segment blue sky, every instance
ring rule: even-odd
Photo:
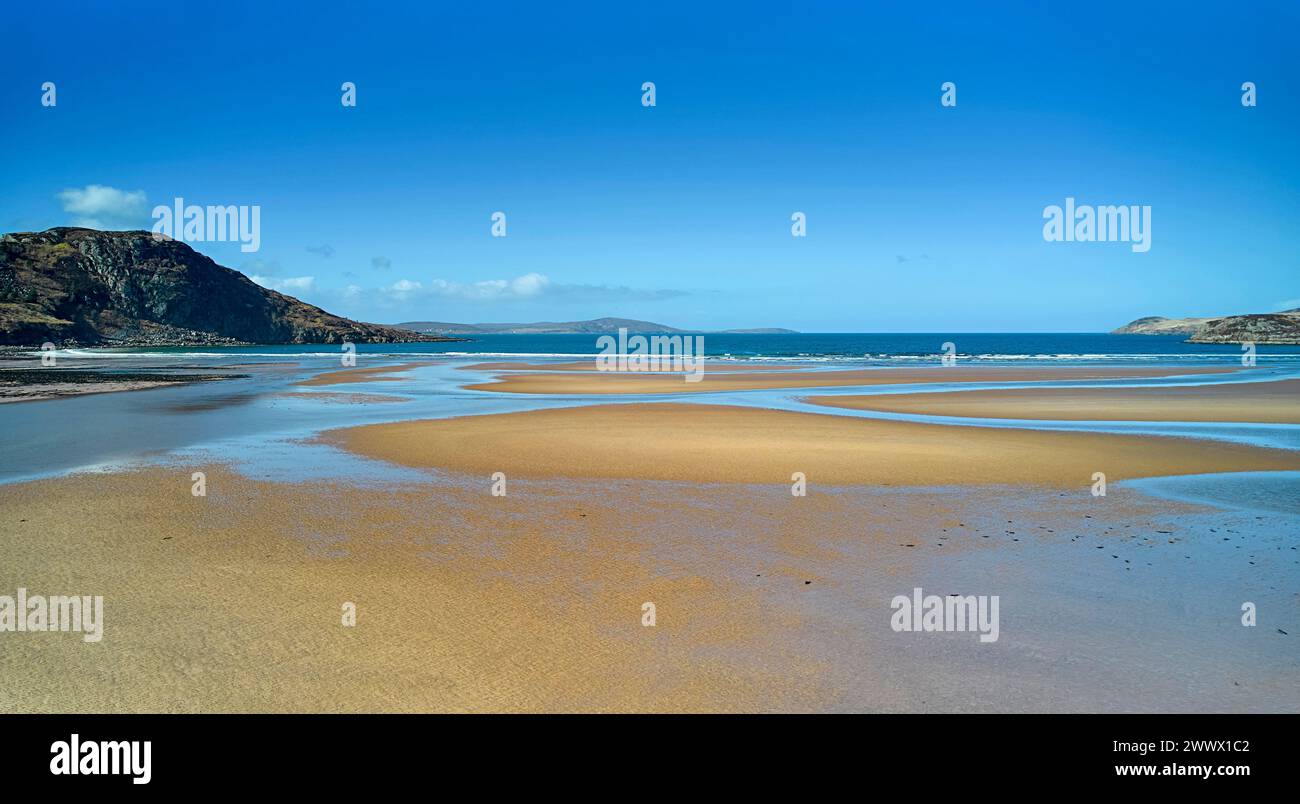
[[[1215,11],[1181,3],[999,4],[804,3],[570,4],[315,4],[311,13],[253,4],[103,2],[10,7],[0,59],[0,231],[30,230],[89,221],[113,228],[149,228],[156,203],[260,205],[261,251],[245,255],[236,243],[194,243],[212,258],[334,312],[368,320],[519,321],[625,316],[696,328],[779,326],[808,331],[1097,331],[1143,316],[1263,312],[1300,304],[1300,66],[1300,6],[1292,2],[1239,3]],[[1151,205],[1151,250],[1135,254],[1125,243],[1048,243],[1042,238],[1043,209],[1071,195],[1081,203]],[[508,237],[492,238],[490,215],[506,212]],[[792,238],[790,215],[807,214],[807,238]],[[357,84],[356,108],[339,103],[344,80]],[[944,81],[957,85],[957,107],[939,105]],[[1258,106],[1240,105],[1245,80],[1257,84]],[[640,105],[644,81],[656,82],[656,107]],[[46,80],[57,86],[57,107],[39,103]]]

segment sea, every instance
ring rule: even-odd
[[[1118,335],[1099,333],[824,333],[724,334],[702,333],[706,357],[711,360],[765,360],[859,364],[913,364],[937,361],[951,343],[959,361],[999,364],[1076,364],[1117,363],[1240,364],[1244,349],[1238,344],[1191,344],[1182,336]],[[358,344],[357,350],[360,355],[409,359],[434,356],[449,357],[572,359],[600,354],[596,334],[498,334],[474,336],[471,340],[438,343]],[[254,346],[198,348],[76,349],[59,352],[58,356],[82,360],[157,361],[171,363],[256,360],[294,358],[337,358],[341,347],[316,345]],[[1255,359],[1300,364],[1300,346],[1257,345]]]

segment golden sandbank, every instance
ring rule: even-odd
[[[653,403],[606,405],[362,426],[325,433],[323,439],[364,455],[404,465],[454,470],[487,476],[494,472],[543,477],[635,478],[728,483],[789,483],[793,472],[803,472],[812,483],[910,486],[1021,484],[1074,488],[1090,485],[1094,471],[1113,479],[1222,472],[1300,469],[1300,453],[1191,439],[911,423],[728,406]]]

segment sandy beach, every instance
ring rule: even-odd
[[[0,485],[0,588],[104,595],[105,639],[90,645],[71,634],[2,634],[0,711],[223,712],[1300,711],[1287,639],[1300,627],[1289,596],[1296,565],[1292,514],[1236,511],[1154,497],[1125,481],[1205,474],[1300,470],[1300,452],[1201,439],[926,424],[732,405],[639,402],[496,412],[516,403],[499,394],[460,394],[482,414],[421,418],[427,383],[473,383],[474,375],[434,360],[340,369],[330,366],[303,382],[297,372],[256,372],[231,394],[195,387],[153,407],[155,421],[211,420],[227,433],[232,415],[282,411],[286,427],[330,419],[328,430],[277,445],[254,431],[234,464],[223,449],[189,451],[140,465]],[[1185,417],[1190,409],[1285,411],[1288,383],[1245,383],[1197,388],[1002,390],[984,402],[1017,414],[1061,395],[1088,409],[1143,405],[1154,416]],[[920,637],[891,630],[889,600],[918,586],[943,594],[999,594],[1004,611],[1000,640],[985,646],[968,633]],[[857,369],[830,373],[843,382],[945,382],[1193,374],[1188,368]],[[731,372],[710,381],[795,389],[823,378],[782,369],[763,373]],[[681,379],[562,371],[545,376],[618,389]],[[918,410],[981,391],[822,400],[914,400]],[[1269,613],[1269,628],[1241,629],[1239,603],[1247,595]],[[1089,493],[1098,470],[1109,478],[1107,497]],[[206,497],[190,493],[195,471],[206,473]],[[807,497],[790,494],[795,471],[807,479]],[[340,622],[345,602],[356,604],[356,626]],[[508,494],[494,495],[494,472],[506,473]],[[1133,686],[1134,667],[1162,670]],[[655,624],[643,625],[645,603],[654,605]],[[382,393],[400,378],[403,398]]]
[[[831,407],[889,412],[961,417],[1056,420],[1300,423],[1300,381],[1290,380],[1262,383],[1241,383],[1187,387],[1031,389],[978,390],[931,393],[823,397],[810,397],[808,401]]]
[[[562,499],[493,500],[481,491],[440,487],[436,501],[421,487],[386,491],[378,505],[373,490],[343,486],[267,484],[208,466],[209,496],[190,497],[189,469],[91,476],[0,489],[5,518],[3,588],[79,589],[106,597],[105,640],[93,646],[70,634],[6,635],[0,711],[664,711],[762,707],[775,700],[811,707],[816,697],[797,688],[818,662],[788,662],[780,671],[724,657],[734,647],[761,652],[778,635],[758,628],[756,592],[696,573],[663,579],[661,563],[644,555],[645,545],[624,538],[624,514],[611,505],[575,505]],[[641,627],[641,603],[656,600],[664,612],[656,630]],[[357,605],[357,626],[341,626],[341,606],[348,601]]]
[[[263,777],[292,775],[296,791],[424,781],[444,756],[437,726],[506,738],[508,771],[581,764],[585,746],[551,731],[560,718],[419,718],[427,714],[1116,714],[1124,718],[998,719],[1007,729],[956,734],[954,718],[892,718],[852,752],[883,758],[883,777],[1039,791],[1135,776],[1181,777],[1224,790],[1289,774],[1279,714],[1300,714],[1300,237],[1297,213],[1296,3],[1090,7],[833,3],[767,8],[750,4],[317,4],[308,14],[257,3],[6,6],[5,163],[0,198],[0,716],[15,715],[0,766],[49,785],[254,789]],[[598,742],[630,763],[712,762],[709,747],[641,739],[647,719],[626,719],[634,734]],[[805,763],[773,734],[763,750],[799,774]],[[835,755],[788,727],[785,738],[823,761]],[[474,738],[456,745],[491,763],[498,745]]]
[[[1279,522],[1164,503],[1117,488],[1107,500],[1006,487],[985,490],[845,493],[815,485],[807,498],[794,499],[785,485],[691,485],[646,481],[512,481],[508,497],[492,497],[485,476],[374,485],[257,482],[213,463],[194,463],[142,471],[84,475],[1,488],[0,587],[104,595],[104,639],[89,645],[74,634],[8,634],[0,658],[0,711],[208,712],[873,711],[1072,711],[1297,710],[1300,700],[1285,662],[1286,636],[1234,625],[1241,578],[1265,607],[1286,605],[1266,588],[1285,578],[1294,555],[1276,535]],[[1002,637],[992,646],[960,633],[926,638],[890,631],[888,600],[916,584],[944,593],[993,591],[1004,596]],[[1134,667],[1166,662],[1140,685],[1126,683]],[[191,471],[207,471],[207,497],[191,497]],[[356,626],[341,625],[342,605],[356,604]],[[655,605],[655,625],[642,624],[646,602]],[[1273,622],[1293,629],[1295,617],[1278,612]],[[1252,526],[1274,537],[1240,536]]]

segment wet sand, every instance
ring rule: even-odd
[[[104,639],[88,645],[76,634],[0,634],[0,711],[676,711],[816,708],[825,694],[815,680],[821,659],[785,655],[779,640],[800,622],[797,610],[773,611],[757,585],[745,589],[721,561],[657,555],[628,529],[652,527],[660,511],[632,512],[615,500],[516,489],[511,497],[493,498],[484,485],[386,488],[256,482],[214,466],[70,477],[0,489],[4,521],[0,588],[105,596]],[[208,496],[190,496],[190,470],[208,471]],[[341,625],[342,604],[356,603],[356,626]],[[657,605],[655,627],[642,626],[642,603]],[[797,594],[802,581],[787,577],[782,585]]]
[[[445,468],[485,476],[498,471],[532,477],[638,478],[725,483],[789,483],[793,472],[802,472],[815,483],[915,486],[1021,484],[1066,488],[1089,487],[1094,472],[1104,472],[1110,480],[1166,475],[1300,469],[1300,453],[1216,442],[1125,435],[1019,430],[910,423],[727,406],[663,403],[606,405],[363,426],[325,433],[322,439],[366,456],[408,466]]]
[[[555,394],[632,394],[691,393],[746,390],[925,383],[1000,382],[1019,382],[1166,377],[1170,376],[1220,374],[1237,370],[1230,368],[1175,368],[1073,367],[1027,368],[977,367],[892,368],[873,370],[859,370],[750,373],[713,372],[706,368],[702,380],[688,383],[683,375],[665,376],[617,372],[529,373],[498,375],[495,381],[468,385],[469,389],[516,393]]]
[[[589,371],[593,372],[598,371],[596,358],[587,360],[558,363],[530,362],[492,362],[478,363],[460,367],[461,370],[474,371],[573,371],[578,372]],[[728,362],[710,361],[706,359],[704,363],[706,372],[784,371],[795,370],[808,367],[791,364]],[[665,361],[656,368],[645,368],[648,373],[674,373],[670,361]]]
[[[305,399],[315,401],[338,404],[399,403],[411,401],[405,397],[382,394],[364,393],[329,392],[281,392],[275,396],[286,398]]]
[[[323,386],[380,381],[397,381],[405,378],[385,375],[405,372],[420,367],[438,365],[443,361],[417,361],[388,366],[372,367],[357,367],[321,373],[297,383],[300,386]]]
[[[805,401],[826,406],[862,410],[960,417],[1055,420],[1214,422],[1300,423],[1300,380],[1159,388],[1010,389],[852,396],[810,397]]]

